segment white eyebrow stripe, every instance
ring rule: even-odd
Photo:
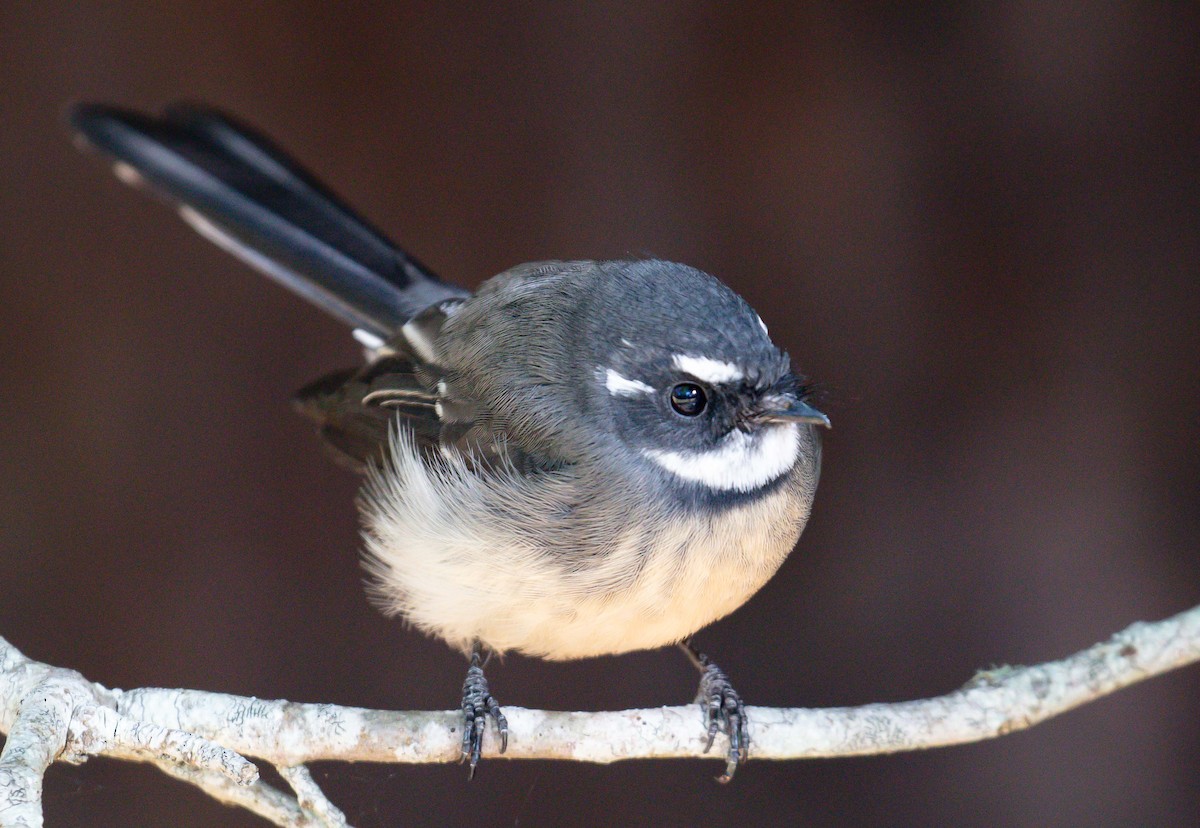
[[[672,357],[674,368],[689,374],[702,381],[713,384],[737,381],[744,378],[744,371],[734,364],[705,357],[676,354]]]
[[[764,334],[769,337],[769,331],[766,324],[761,317],[756,314],[756,318]]]
[[[685,480],[702,484],[713,490],[747,492],[757,489],[775,480],[792,468],[798,459],[800,448],[798,427],[792,424],[768,428],[752,435],[736,430],[725,437],[717,448],[704,452],[665,451],[653,449],[643,449],[643,455],[667,471]]]
[[[635,396],[639,394],[645,394],[654,393],[655,389],[651,386],[643,382],[625,377],[613,369],[609,368],[605,369],[605,385],[611,395],[618,396]]]

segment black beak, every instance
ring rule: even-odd
[[[831,428],[831,423],[828,417],[824,414],[801,400],[789,395],[773,395],[762,399],[762,408],[757,415],[756,419],[767,422],[806,423]]]

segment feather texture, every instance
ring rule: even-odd
[[[169,108],[163,117],[152,117],[110,106],[82,104],[71,109],[70,122],[87,143],[116,159],[121,180],[147,187],[155,193],[182,206],[181,215],[207,238],[353,327],[387,339],[417,312],[440,301],[468,296],[467,292],[439,281],[428,269],[389,241],[265,137],[221,113],[205,107],[182,104]]]

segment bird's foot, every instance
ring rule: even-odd
[[[484,673],[481,655],[477,649],[472,652],[471,661],[462,690],[463,737],[460,762],[470,762],[468,779],[472,779],[481,756],[482,743],[488,715],[493,719],[501,739],[500,753],[504,753],[507,747],[508,731],[507,721],[496,699],[491,695]]]
[[[725,784],[732,779],[740,763],[747,760],[749,741],[748,724],[744,703],[724,672],[704,654],[688,644],[683,646],[701,673],[697,700],[703,710],[707,731],[706,753],[712,748],[718,729],[730,739],[725,772],[718,780]]]

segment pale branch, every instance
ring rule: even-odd
[[[240,784],[221,774],[211,771],[205,771],[167,762],[155,763],[165,773],[199,788],[216,800],[230,806],[244,808],[275,825],[293,828],[344,828],[347,824],[338,810],[325,800],[328,807],[320,810],[336,815],[336,819],[327,819],[322,812],[306,808],[302,801],[261,781],[251,784]]]
[[[317,760],[422,763],[458,761],[461,747],[458,712],[394,712],[256,699],[200,691],[156,689],[110,690],[87,681],[78,673],[30,661],[0,637],[0,727],[9,737],[0,758],[0,827],[41,825],[41,778],[47,766],[54,760],[81,761],[95,754],[151,762],[228,803],[246,807],[277,825],[338,827],[347,825],[341,812],[326,799],[303,765]],[[964,686],[944,696],[923,700],[845,708],[748,708],[752,759],[795,759],[890,753],[977,741],[1020,730],[1136,682],[1200,660],[1200,606],[1160,622],[1134,624],[1108,640],[1059,661],[1028,667],[1004,667],[980,672]],[[606,763],[630,758],[704,758],[705,733],[695,705],[609,712],[557,712],[505,707],[511,737],[504,758],[560,759]],[[295,796],[265,786],[242,755],[258,757],[277,766]],[[493,729],[485,742],[485,754],[495,758],[496,736]],[[725,750],[715,747],[709,758],[723,758]]]

